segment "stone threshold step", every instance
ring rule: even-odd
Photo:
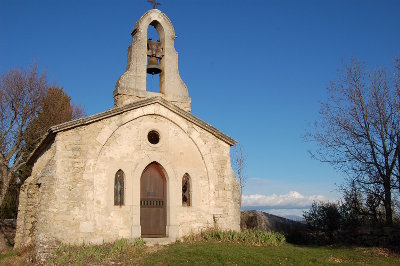
[[[162,237],[164,238],[143,238],[147,246],[162,245],[167,245],[171,243],[175,242],[176,239],[171,238],[167,237]]]

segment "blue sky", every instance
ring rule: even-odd
[[[312,144],[304,142],[302,138],[309,124],[318,118],[319,102],[325,100],[328,83],[337,77],[337,70],[354,56],[372,67],[380,66],[391,68],[394,57],[400,56],[400,1],[357,1],[353,0],[319,1],[291,1],[165,0],[159,8],[172,20],[177,36],[175,47],[179,54],[179,68],[181,76],[187,85],[192,102],[192,113],[240,142],[248,157],[247,169],[248,181],[245,191],[247,204],[263,209],[282,209],[289,213],[299,213],[314,199],[335,199],[339,197],[335,184],[343,182],[343,174],[337,172],[330,167],[310,158],[306,150],[313,148]],[[89,115],[100,112],[113,107],[112,93],[117,79],[125,70],[127,48],[131,42],[130,34],[135,22],[151,7],[145,0],[115,1],[96,0],[76,1],[38,0],[34,1],[0,0],[0,74],[14,67],[25,67],[34,62],[38,64],[40,70],[47,72],[49,80],[63,86],[75,103],[81,104]]]

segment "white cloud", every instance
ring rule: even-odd
[[[242,205],[248,207],[258,207],[276,209],[300,209],[309,208],[313,201],[323,201],[327,199],[322,195],[303,196],[303,195],[296,191],[290,191],[289,193],[280,195],[275,194],[269,195],[254,194],[250,195],[242,195]]]

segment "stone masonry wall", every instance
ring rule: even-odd
[[[25,246],[35,245],[36,241],[36,235],[35,235],[37,223],[37,214],[40,206],[42,195],[42,191],[47,185],[46,183],[48,179],[52,179],[54,175],[54,159],[55,149],[53,144],[36,162],[31,175],[24,183],[21,187],[20,191],[17,224],[15,243],[15,248],[21,248]]]
[[[210,133],[161,105],[156,103],[86,125],[58,133],[53,144],[35,163],[32,175],[24,184],[20,199],[20,210],[17,227],[16,246],[34,244],[38,254],[44,258],[60,243],[100,243],[121,238],[133,239],[141,236],[140,221],[140,177],[146,166],[156,160],[164,169],[167,177],[167,236],[173,239],[195,232],[207,227],[217,226],[224,229],[240,230],[239,187],[230,164],[230,146]],[[125,205],[121,207],[113,204],[114,175],[120,168],[125,174]],[[192,183],[192,207],[182,207],[181,196],[182,177],[186,172],[190,175]],[[147,140],[147,132],[156,129],[160,134],[160,143],[152,146]],[[36,184],[38,178],[42,179],[40,189]]]

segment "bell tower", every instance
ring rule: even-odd
[[[191,100],[188,94],[188,90],[185,84],[181,78],[178,69],[178,54],[174,46],[175,37],[175,32],[171,22],[167,16],[158,9],[151,9],[144,14],[136,23],[132,32],[132,42],[128,49],[127,67],[125,71],[120,77],[117,82],[113,93],[114,101],[114,105],[118,107],[137,101],[152,97],[158,96],[162,97],[186,111],[190,112],[190,106]],[[159,92],[150,92],[146,80],[147,74],[153,75],[159,77]],[[147,35],[149,27],[154,27],[158,33],[159,40],[155,40],[149,39]]]

